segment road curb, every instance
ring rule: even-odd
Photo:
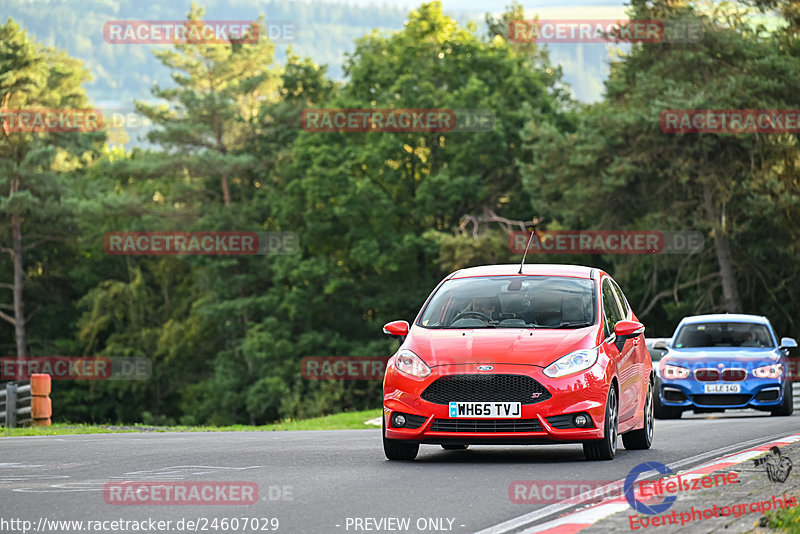
[[[619,497],[611,497],[581,510],[576,511],[533,527],[522,530],[523,534],[571,534],[583,530],[608,517],[631,508],[623,495]],[[800,441],[800,433],[796,433],[734,453],[726,455],[692,469],[678,473],[684,478],[698,477],[745,463],[766,452],[773,446],[780,448],[793,443]]]

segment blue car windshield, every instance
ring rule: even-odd
[[[418,325],[428,328],[581,328],[595,324],[595,288],[593,280],[556,276],[488,276],[448,280],[441,286],[424,310]]]
[[[700,323],[684,325],[678,333],[673,344],[675,349],[690,348],[715,347],[741,347],[764,348],[775,348],[774,341],[766,325],[755,323],[731,322],[713,322],[711,323]]]

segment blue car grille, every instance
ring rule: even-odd
[[[699,405],[712,406],[724,406],[743,405],[749,402],[751,398],[751,395],[743,394],[700,394],[691,396],[694,402]]]
[[[741,381],[746,379],[747,375],[747,371],[743,369],[725,369],[722,373],[722,379],[726,381]]]
[[[697,381],[706,382],[714,382],[720,380],[720,378],[725,381],[741,381],[745,380],[747,376],[747,372],[745,369],[735,368],[727,368],[722,370],[721,375],[719,370],[715,369],[698,369],[694,371],[694,376]]]
[[[694,372],[695,380],[707,382],[715,381],[719,380],[719,372],[714,369],[699,369]]]

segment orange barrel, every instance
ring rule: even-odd
[[[31,391],[31,417],[33,426],[51,426],[52,402],[49,396],[51,389],[51,376],[48,374],[32,374],[30,379]]]
[[[30,379],[31,391],[31,396],[48,396],[51,392],[51,378],[49,374],[32,374]]]

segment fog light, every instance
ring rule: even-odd
[[[406,423],[406,419],[404,415],[402,414],[395,414],[393,417],[393,426],[399,428],[400,428],[404,427]]]
[[[587,426],[588,422],[588,418],[584,415],[578,415],[574,416],[574,423],[576,427],[583,427]]]

